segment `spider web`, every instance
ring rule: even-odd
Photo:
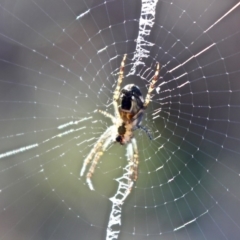
[[[112,203],[109,199],[116,193],[118,186],[116,179],[122,176],[127,162],[125,148],[116,143],[104,153],[92,178],[95,191],[89,191],[84,179],[79,176],[83,161],[97,139],[112,122],[97,112],[97,108],[113,114],[112,97],[122,56],[127,53],[125,72],[127,76],[122,84],[136,83],[145,95],[157,62],[161,64],[160,77],[151,102],[146,112],[143,123],[153,134],[151,141],[142,129],[135,132],[140,156],[139,177],[131,193],[124,203],[119,239],[124,240],[139,239],[238,239],[240,234],[240,193],[238,185],[240,181],[239,147],[240,99],[240,66],[240,35],[239,24],[240,2],[232,0],[226,1],[189,1],[185,0],[157,1],[154,24],[150,28],[149,34],[145,36],[147,55],[136,59],[136,50],[141,12],[141,1],[113,0],[109,1],[43,0],[0,0],[0,66],[1,70],[0,85],[0,221],[0,240],[31,239],[37,240],[54,239],[105,239]]]

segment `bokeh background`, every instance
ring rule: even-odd
[[[113,113],[111,101],[122,56],[127,53],[125,73],[129,73],[133,63],[132,59],[135,51],[141,10],[141,1],[137,0],[0,0],[0,181],[0,240],[64,240],[68,239],[95,240],[105,239],[111,204],[110,198],[117,190],[116,178],[120,177],[126,164],[125,147],[114,144],[102,157],[93,177],[93,183],[96,191],[90,191],[79,174],[84,159],[97,139],[112,122],[94,110],[100,109]],[[239,141],[240,107],[240,43],[240,3],[235,0],[197,0],[159,0],[156,8],[155,23],[147,40],[155,44],[149,50],[149,57],[144,60],[146,65],[138,67],[135,75],[126,77],[123,84],[136,83],[145,95],[157,61],[162,65],[157,91],[153,92],[153,100],[146,112],[143,124],[152,132],[153,141],[141,130],[135,132],[140,154],[140,165],[138,181],[123,207],[122,225],[119,239],[124,240],[219,239],[239,239],[240,231],[240,161]],[[77,120],[76,124],[59,130],[58,126]],[[33,146],[30,150],[23,151],[25,146]],[[10,152],[10,156],[3,155]]]

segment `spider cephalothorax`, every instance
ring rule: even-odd
[[[88,164],[92,161],[91,165],[88,172],[86,176],[86,180],[91,190],[94,190],[91,180],[93,174],[100,157],[111,143],[118,142],[122,145],[127,144],[127,153],[128,159],[131,163],[132,166],[130,170],[129,177],[132,181],[136,181],[138,174],[138,152],[136,140],[132,132],[138,128],[142,128],[145,132],[145,128],[141,124],[144,112],[148,105],[150,101],[151,97],[151,92],[153,91],[156,80],[157,81],[159,73],[159,62],[157,65],[155,73],[149,87],[145,100],[144,99],[140,90],[137,86],[133,84],[129,84],[120,90],[120,86],[122,82],[126,56],[125,54],[121,63],[119,75],[116,88],[114,92],[113,98],[114,116],[104,111],[98,111],[107,117],[111,118],[113,125],[107,128],[107,130],[100,136],[98,140],[95,144],[91,151],[85,159],[80,174],[82,177],[84,173]]]

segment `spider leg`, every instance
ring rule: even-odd
[[[139,156],[137,147],[137,143],[135,138],[132,138],[131,143],[132,141],[133,149],[133,154],[134,152],[133,159],[133,168],[134,174],[133,178],[134,176],[134,181],[136,181],[138,177],[138,170],[139,160]]]
[[[120,118],[120,116],[118,108],[118,104],[117,102],[119,98],[121,84],[122,82],[124,71],[125,62],[126,58],[127,55],[125,54],[122,60],[120,67],[119,77],[118,78],[117,85],[114,92],[113,97],[113,101],[114,111],[117,118]]]
[[[86,181],[90,189],[90,190],[94,190],[94,188],[92,184],[91,178],[94,172],[98,162],[100,158],[103,154],[104,152],[107,148],[113,141],[114,140],[110,137],[109,137],[105,139],[105,141],[100,147],[96,153],[93,160],[91,165],[86,175]]]
[[[150,130],[146,127],[141,125],[138,125],[137,128],[143,130],[148,136],[150,140],[153,140],[153,137]]]
[[[159,63],[157,63],[156,70],[152,80],[151,80],[148,90],[145,100],[144,104],[144,108],[146,108],[148,105],[151,99],[151,92],[154,90],[156,81],[158,80],[159,70],[160,72],[160,67]]]
[[[111,119],[114,124],[116,120],[116,118],[114,116],[105,111],[99,110],[98,110],[100,113],[107,117]]]
[[[100,137],[88,155],[85,159],[80,173],[80,176],[83,176],[87,166],[90,162],[94,156],[97,151],[98,151],[100,147],[101,148],[103,142],[109,137],[110,137],[112,129],[112,127],[109,127]]]
[[[127,145],[127,155],[129,159],[130,163],[131,161],[131,166],[129,176],[131,180],[135,182],[137,180],[138,176],[138,170],[139,158],[137,146],[135,138],[132,138],[131,142]]]

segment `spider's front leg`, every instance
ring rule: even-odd
[[[137,143],[135,138],[132,138],[132,139],[133,151],[134,155],[133,153],[133,173],[134,173],[133,177],[134,181],[136,181],[138,177],[138,170],[139,160],[139,156],[137,147]]]
[[[159,74],[160,70],[160,65],[161,64],[157,63],[156,70],[152,80],[151,80],[148,90],[145,100],[144,104],[144,108],[146,108],[148,105],[151,99],[151,93],[154,89],[155,88],[155,84],[158,79]]]
[[[91,178],[95,170],[97,164],[101,156],[108,146],[113,142],[111,137],[113,125],[104,132],[95,144],[93,148],[86,158],[85,158],[80,174],[80,176],[83,176],[86,170],[87,165],[92,161],[92,163],[86,175],[86,181],[88,185],[91,190],[94,190],[91,180]]]
[[[138,173],[139,157],[137,146],[136,139],[134,138],[132,138],[130,143],[128,144],[127,149],[127,155],[131,164],[130,172],[129,173],[129,177],[132,181],[136,182],[136,181],[138,177]]]
[[[107,148],[113,141],[111,137],[107,138],[98,151],[95,155],[91,165],[88,172],[86,176],[86,181],[90,189],[90,190],[94,190],[94,188],[91,181],[92,176],[95,170],[97,164],[100,158],[103,154],[104,152]]]
[[[117,102],[119,98],[120,90],[121,85],[123,77],[125,64],[126,57],[127,55],[125,54],[122,60],[120,67],[119,77],[118,78],[117,85],[114,92],[113,97],[113,103],[115,115],[119,120],[120,116],[118,108],[118,104]]]

